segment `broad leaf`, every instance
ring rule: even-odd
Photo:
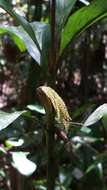
[[[101,119],[107,115],[107,104],[104,104],[102,105],[95,110],[88,118],[85,122],[84,124],[84,128],[85,127],[92,125],[96,123]]]
[[[71,11],[77,0],[57,0],[56,3],[56,21],[57,31],[60,32],[62,28],[62,25],[63,27]]]
[[[4,25],[0,25],[0,35],[6,34],[10,34],[9,35],[16,45],[17,45],[21,52],[22,52],[26,51],[26,47],[23,41],[21,40],[22,36],[22,34],[20,39],[20,36],[16,33],[20,33],[18,32],[20,31],[17,32],[18,28],[19,27],[12,27]]]
[[[23,45],[22,43],[24,42],[25,45],[27,49],[30,54],[36,61],[36,62],[40,64],[40,53],[34,42],[28,34],[23,28],[19,26],[20,27],[14,27],[4,26],[0,25],[0,32],[1,34],[6,33],[12,34],[11,35],[13,39],[19,48],[19,45],[17,42],[19,42],[15,40],[19,38],[21,40],[22,40],[24,41],[20,44],[21,45]],[[17,36],[17,38],[14,38],[14,36]]]
[[[42,42],[41,55],[41,59],[42,69],[42,73],[46,74],[47,75],[48,66],[49,60],[49,53],[50,49],[49,51],[50,45],[50,26],[47,24],[42,33]]]
[[[66,24],[62,33],[61,41],[60,54],[62,54],[62,53],[67,46],[82,32],[91,25],[106,16],[107,16],[107,0],[95,0],[88,6],[86,6],[82,8],[77,11],[72,15],[69,18],[67,23]]]
[[[12,36],[11,37],[22,52],[26,50],[26,47],[29,53],[38,64],[42,63],[41,62],[41,56],[40,52],[32,39],[25,30],[21,26],[17,27],[12,26],[0,25],[0,34],[4,34],[7,33]],[[32,27],[34,31],[36,36],[37,36],[37,40],[40,47],[42,48],[42,40],[44,32],[45,31],[46,33],[46,29],[50,27],[46,24],[41,23],[37,22],[35,22],[30,24]]]
[[[38,22],[34,22],[30,24],[32,25],[32,27],[35,32],[35,34],[37,38],[37,40],[41,49],[41,57],[40,61],[42,66],[42,70],[43,68],[44,72],[47,72],[48,58],[50,43],[50,28],[49,24],[42,23]]]
[[[40,48],[38,43],[33,29],[29,22],[23,17],[17,14],[13,9],[10,3],[8,2],[10,1],[4,0],[0,0],[0,6],[5,10],[17,21],[19,25],[21,25],[31,38],[34,42],[40,52]]]
[[[23,175],[28,176],[32,174],[36,169],[36,167],[37,167],[35,163],[34,163],[28,159],[27,160],[26,153],[20,152],[12,152],[12,156],[13,164],[12,162],[13,167],[14,167]]]
[[[26,112],[24,111],[17,111],[13,113],[5,113],[7,112],[0,111],[0,131],[4,129],[10,125],[12,123],[20,116]]]

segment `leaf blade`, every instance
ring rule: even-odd
[[[11,38],[17,46],[21,52],[27,51],[26,50],[26,48],[24,43],[22,39],[21,41],[21,38],[17,35],[16,34],[14,30],[13,31],[13,27],[10,27],[3,25],[0,24],[0,35],[5,35],[6,34],[10,35]]]
[[[29,53],[36,62],[40,65],[41,63],[41,55],[37,47],[32,39],[28,34],[23,28],[22,26],[14,27],[16,26],[11,26],[11,27],[7,25],[1,25],[0,23],[0,34],[2,35],[6,33],[8,33],[14,41],[18,47],[21,51],[22,52],[23,52],[27,49]],[[48,29],[49,29],[49,25],[42,23],[37,22],[33,22],[29,24],[32,26],[32,27],[35,33],[35,34],[37,37],[38,42],[40,47],[41,47],[42,51],[45,51],[44,45],[42,40],[43,38],[44,32],[45,34]],[[44,53],[45,55],[45,52]]]
[[[84,124],[83,127],[87,127],[96,123],[106,115],[107,115],[107,104],[102,104],[104,105],[99,106],[87,119]]]
[[[12,162],[13,167],[15,167],[22,175],[29,176],[35,171],[37,167],[36,164],[28,159],[27,158],[25,153],[23,152],[12,152],[11,155],[12,153],[13,164]]]
[[[69,44],[71,42],[80,34],[91,25],[106,16],[107,16],[107,0],[105,1],[106,0],[99,1],[101,0],[95,0],[88,6],[86,6],[77,11],[72,15],[70,17],[64,28],[63,33],[62,31],[61,45],[60,50],[60,54],[62,54],[64,50]]]
[[[41,51],[37,40],[33,29],[29,22],[23,17],[19,15],[13,10],[12,6],[8,1],[4,0],[0,0],[0,6],[12,16],[24,29],[28,34],[34,42],[37,47],[39,51]]]
[[[67,18],[69,15],[77,0],[71,0],[73,1],[69,0],[68,1],[62,0],[57,0],[56,3],[56,21],[57,31],[60,32],[62,28],[62,25],[63,27],[65,23],[67,19]]]
[[[8,113],[6,112],[0,111],[0,131],[4,129],[10,125],[12,123],[19,117],[27,111],[17,111],[12,113]]]

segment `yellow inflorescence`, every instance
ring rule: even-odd
[[[45,94],[45,95],[50,101],[55,111],[57,120],[58,122],[63,124],[66,129],[67,129],[68,125],[71,120],[71,119],[68,112],[67,108],[64,102],[60,96],[54,91],[56,90],[54,90],[50,87],[44,86],[42,86],[38,88]]]

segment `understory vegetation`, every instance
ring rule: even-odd
[[[12,0],[0,0],[0,190],[91,190],[107,190],[107,93],[107,0]]]

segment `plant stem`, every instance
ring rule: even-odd
[[[55,152],[55,142],[54,135],[55,137],[54,126],[54,121],[55,117],[52,105],[50,106],[50,110],[51,111],[47,110],[47,152],[48,156],[47,171],[47,190],[53,190],[55,189],[55,185],[56,169]],[[55,14],[56,4],[56,0],[50,0],[50,18],[51,36],[50,52],[49,59],[49,71],[50,77],[48,81],[48,83],[52,86],[54,86],[55,81],[54,78],[55,75],[54,74],[55,69],[54,67],[56,64],[56,44],[55,46],[56,40],[55,22]]]
[[[41,102],[45,108],[46,112],[46,122],[47,120],[46,127],[46,137],[47,153],[47,190],[54,190],[55,188],[56,169],[56,162],[57,158],[56,160],[55,147],[55,125],[54,127],[55,123],[55,111],[52,104],[50,100],[46,95],[41,87],[40,87],[38,88],[37,89],[37,94]]]
[[[56,10],[55,12],[56,8],[56,0],[50,0],[50,19],[51,33],[51,43],[50,47],[51,45],[50,50],[50,57],[49,70],[51,74],[51,72],[54,73],[54,67],[56,64],[56,35],[55,22],[56,24],[55,19],[56,21],[55,17],[55,14]]]
[[[50,113],[47,117],[47,152],[48,156],[47,171],[47,190],[54,190],[55,186],[56,169],[55,153],[55,146],[54,131],[54,113]]]

